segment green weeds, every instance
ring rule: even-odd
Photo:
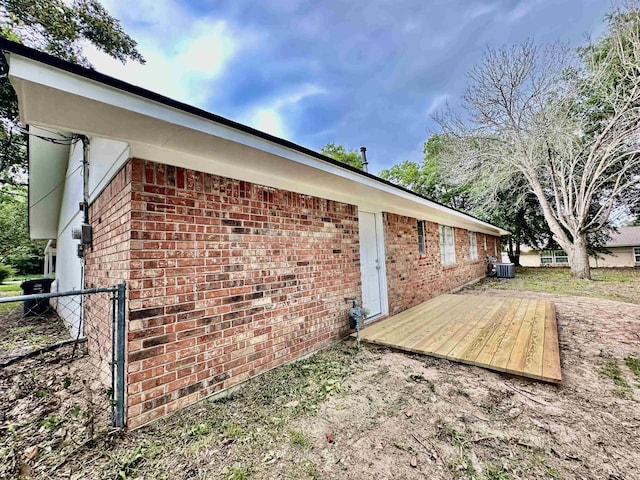
[[[609,359],[599,371],[602,376],[609,378],[612,380],[616,387],[613,393],[616,396],[620,398],[627,399],[631,398],[631,387],[623,376],[622,372],[615,359]]]

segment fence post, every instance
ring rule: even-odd
[[[116,382],[114,386],[115,412],[115,427],[120,428],[125,426],[125,327],[125,299],[126,285],[124,281],[118,284],[117,291],[117,307],[116,330],[115,335],[117,335],[116,350]]]

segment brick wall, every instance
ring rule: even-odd
[[[484,275],[486,267],[486,255],[493,254],[496,237],[487,236],[487,249],[484,248],[484,234],[477,234],[478,261],[469,260],[468,231],[460,228],[454,228],[456,263],[452,265],[442,266],[440,257],[439,236],[439,224],[426,221],[426,253],[419,254],[417,226],[417,219],[388,213],[384,213],[384,225],[387,275],[389,298],[389,313],[393,315]]]
[[[337,336],[346,333],[348,305],[343,297],[360,295],[357,207],[141,160],[131,160],[131,180],[128,345],[128,426],[135,427],[321,347]]]
[[[131,220],[131,166],[129,163],[119,171],[111,182],[92,204],[89,213],[90,222],[93,227],[93,243],[86,253],[85,262],[85,286],[89,288],[114,286],[122,280],[128,280],[130,271],[129,256]],[[108,364],[111,359],[112,323],[110,299],[110,294],[102,293],[85,296],[85,334],[88,339],[88,350],[94,361],[102,363],[101,370],[105,382],[111,382],[109,377],[111,368]]]

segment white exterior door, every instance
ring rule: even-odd
[[[379,252],[378,235],[375,214],[366,212],[359,212],[360,263],[362,283],[362,299],[363,307],[369,311],[368,318],[382,313],[382,300],[381,296],[383,276],[382,263],[384,259],[380,258]]]

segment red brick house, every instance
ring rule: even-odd
[[[346,297],[361,297],[373,320],[395,314],[485,275],[486,256],[499,254],[500,228],[444,206],[287,141],[7,41],[2,47],[10,65],[9,77],[18,95],[22,122],[29,126],[30,228],[32,237],[55,240],[57,257],[56,280],[58,290],[112,285],[123,280],[127,282],[127,417],[129,427],[138,426],[324,346],[349,332]],[[89,225],[93,235],[78,256],[79,240],[72,238],[71,229]],[[80,201],[89,207],[80,212]]]

